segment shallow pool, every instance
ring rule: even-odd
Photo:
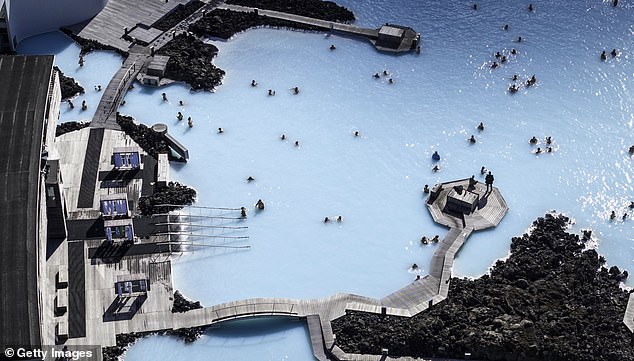
[[[250,297],[320,298],[342,291],[380,298],[414,279],[408,268],[416,261],[424,274],[435,247],[419,245],[420,236],[443,235],[447,230],[433,224],[424,205],[422,185],[478,175],[481,165],[490,169],[511,210],[495,230],[472,234],[453,266],[456,276],[479,276],[497,259],[507,254],[511,237],[521,234],[535,218],[554,208],[576,219],[577,229],[591,227],[607,263],[631,270],[634,263],[634,220],[619,220],[634,195],[634,160],[626,152],[634,142],[633,6],[625,4],[616,9],[598,1],[561,2],[533,1],[536,11],[529,14],[523,2],[479,1],[479,11],[472,11],[468,4],[439,1],[426,2],[424,7],[416,0],[364,1],[340,1],[357,13],[361,25],[377,26],[387,21],[411,25],[422,34],[423,54],[387,55],[376,52],[367,42],[339,36],[267,29],[252,30],[215,44],[221,49],[215,63],[228,72],[223,85],[214,93],[193,93],[180,84],[157,90],[138,86],[129,93],[122,111],[147,124],[167,123],[172,134],[189,148],[191,159],[185,166],[173,165],[172,177],[199,190],[199,205],[249,208],[247,240],[215,240],[208,244],[251,245],[249,250],[203,248],[175,260],[174,287],[206,305]],[[99,96],[93,85],[105,85],[122,62],[118,55],[100,52],[88,55],[84,68],[77,67],[78,48],[58,34],[47,34],[24,41],[21,53],[54,52],[63,71],[77,78],[87,89],[86,100],[96,106]],[[305,354],[291,359],[311,359],[304,326],[298,325],[279,339],[270,340],[282,350],[301,342]],[[226,340],[235,359],[251,359],[265,348],[235,346],[255,340],[249,335],[236,339],[210,335]],[[538,83],[511,96],[506,91],[514,73],[524,80],[535,73]],[[184,348],[198,355],[224,355],[222,346],[204,341]],[[497,69],[490,68],[495,52],[516,48],[519,54]],[[62,120],[90,118],[90,111],[69,110],[62,106]],[[544,137],[553,136],[553,154],[532,154],[536,146],[545,148]],[[442,155],[440,172],[432,173],[430,156],[435,149]],[[600,61],[600,50],[618,48],[618,57]],[[178,110],[195,121],[192,129],[175,118]],[[260,197],[267,205],[261,214],[250,210]],[[146,347],[173,342],[160,338],[145,341]],[[343,222],[323,224],[323,217],[343,216]],[[372,74],[385,70],[391,75],[374,79]],[[537,146],[527,144],[532,135],[541,139]],[[473,133],[478,141],[472,146],[465,140]],[[475,128],[482,121],[487,128],[480,134]],[[290,87],[300,87],[299,95],[293,95]],[[276,90],[276,96],[267,97],[267,89]],[[166,92],[169,102],[162,102],[160,93]],[[620,218],[609,221],[612,209]],[[258,81],[258,87],[250,87],[252,78]],[[283,359],[283,352],[270,359]],[[523,43],[512,41],[522,35]]]

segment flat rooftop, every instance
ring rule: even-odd
[[[37,247],[39,236],[40,163],[44,126],[43,122],[47,108],[48,92],[53,70],[53,56],[0,56],[0,133],[2,137],[0,144],[0,222],[2,228],[0,235],[0,288],[3,292],[0,302],[0,345],[22,344],[36,346],[41,342],[39,320],[37,285]]]

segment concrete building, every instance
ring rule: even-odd
[[[0,132],[3,138],[0,144],[0,221],[3,230],[0,234],[0,289],[4,292],[0,302],[0,346],[21,345],[37,346],[43,343],[43,321],[53,317],[54,308],[42,293],[47,284],[45,260],[47,256],[47,247],[54,243],[49,236],[65,238],[64,215],[65,209],[63,195],[60,191],[58,167],[54,155],[54,140],[56,123],[58,119],[61,94],[58,74],[53,69],[54,56],[0,56]],[[56,223],[49,233],[49,222]]]
[[[0,0],[0,50],[4,48],[15,49],[20,41],[34,35],[56,30],[63,26],[73,25],[87,20],[99,13],[106,5],[109,0]]]

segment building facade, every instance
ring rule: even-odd
[[[109,0],[0,0],[0,51],[4,48],[16,49],[19,42],[31,36],[59,29],[61,27],[76,24],[89,19],[101,11]]]

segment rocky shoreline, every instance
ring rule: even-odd
[[[132,117],[117,113],[116,116],[117,123],[125,133],[129,136],[146,152],[151,156],[158,159],[158,153],[166,153],[170,154],[169,147],[167,143],[163,137],[155,132],[150,128],[142,124],[136,124]]]
[[[58,72],[60,83],[62,99],[63,100],[69,99],[79,94],[84,94],[85,90],[82,86],[77,83],[74,78],[63,75],[65,74],[56,66],[54,66],[54,70]]]
[[[92,123],[88,122],[85,122],[69,121],[71,122],[66,122],[57,124],[56,128],[56,132],[55,136],[57,137],[70,132],[80,130],[87,127]]]
[[[218,52],[218,48],[213,45],[205,43],[196,37],[186,34],[179,34],[157,52],[161,55],[165,55],[170,56],[165,73],[165,77],[177,81],[181,81],[187,83],[194,90],[203,90],[212,91],[216,86],[220,85],[225,72],[216,66],[211,62]]]
[[[354,14],[350,10],[331,1],[313,0],[228,0],[226,3],[250,7],[270,10],[283,12],[330,21],[339,22],[353,22],[355,18]]]
[[[176,182],[171,182],[166,186],[156,191],[150,196],[144,196],[139,199],[138,207],[143,215],[148,216],[165,213],[182,208],[184,206],[193,204],[196,197],[196,191],[189,187]],[[180,207],[170,206],[159,206],[166,204],[179,206]]]
[[[404,318],[357,312],[350,312],[332,323],[338,346],[347,353],[380,354],[383,348],[388,348],[390,356],[463,358],[469,352],[473,359],[490,360],[533,360],[634,361],[634,336],[622,322],[630,291],[620,289],[620,282],[628,276],[615,266],[606,269],[605,259],[594,250],[585,248],[589,238],[568,233],[569,219],[562,215],[548,214],[534,222],[532,232],[512,239],[510,256],[492,267],[490,274],[473,280],[452,278],[447,300],[412,318]]]
[[[198,309],[203,308],[199,301],[192,301],[184,297],[178,290],[174,292],[174,299],[173,306],[171,312],[174,313],[182,313],[187,312],[194,309]]]

